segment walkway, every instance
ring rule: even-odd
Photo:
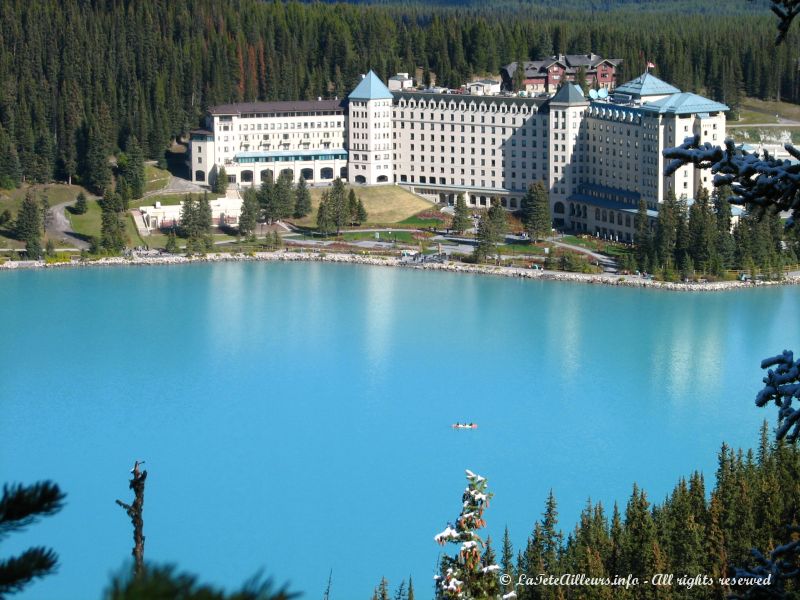
[[[170,178],[166,186],[158,190],[145,193],[143,197],[145,198],[155,196],[177,194],[200,193],[206,192],[209,190],[201,186],[186,179],[180,178],[170,174]]]
[[[60,239],[68,242],[74,244],[74,249],[88,249],[91,245],[81,238],[73,231],[68,218],[65,213],[66,206],[74,204],[74,200],[69,201],[57,204],[51,207],[51,221],[46,231],[49,238],[54,239]]]
[[[558,241],[558,239],[552,237],[547,239],[556,246],[587,255],[592,259],[597,262],[603,267],[604,271],[613,272],[617,272],[617,266],[616,261],[606,255],[598,253],[583,247]]]

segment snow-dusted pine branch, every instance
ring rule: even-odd
[[[730,186],[733,194],[728,200],[735,204],[766,209],[773,208],[780,211],[790,211],[787,227],[793,226],[795,216],[800,208],[800,162],[794,164],[787,160],[778,160],[765,151],[761,157],[758,152],[750,153],[736,147],[732,140],[726,140],[724,148],[705,143],[700,144],[698,136],[686,138],[681,146],[663,150],[664,157],[671,160],[664,170],[666,176],[672,175],[681,167],[687,164],[692,164],[701,169],[710,169],[714,176],[713,183],[715,187]],[[800,161],[800,150],[787,143],[785,148],[792,157]]]
[[[734,577],[739,578],[755,578],[763,580],[764,584],[757,584],[749,588],[744,594],[731,596],[731,598],[744,600],[759,599],[771,599],[782,600],[786,598],[786,582],[800,578],[800,568],[797,563],[800,558],[800,539],[791,539],[788,542],[775,548],[767,558],[759,551],[755,549],[750,550],[756,564],[752,567],[734,569]],[[787,526],[790,539],[793,534],[800,534],[800,527],[794,526]]]
[[[778,426],[776,430],[776,437],[779,441],[783,439],[794,444],[800,437],[800,408],[791,405],[795,399],[800,405],[800,360],[794,361],[793,351],[784,350],[783,354],[763,360],[761,364],[762,368],[777,367],[769,370],[763,380],[765,386],[757,395],[755,403],[759,407],[763,407],[773,401],[778,408]]]
[[[770,8],[779,18],[778,33],[776,40],[776,44],[783,42],[794,19],[800,12],[800,1],[796,0],[772,0]]]

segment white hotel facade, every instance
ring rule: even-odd
[[[371,71],[344,101],[333,100],[231,104],[210,109],[204,129],[191,132],[190,162],[195,183],[210,183],[223,164],[231,184],[255,185],[288,169],[296,180],[302,175],[310,184],[325,184],[340,176],[355,184],[397,184],[434,201],[452,203],[461,192],[471,207],[488,207],[494,199],[510,210],[518,209],[529,185],[540,180],[549,191],[555,226],[632,241],[640,198],[645,200],[652,220],[669,190],[692,199],[699,185],[711,190],[709,173],[688,164],[669,177],[663,176],[664,161],[661,150],[681,144],[686,137],[699,134],[701,142],[721,143],[724,138],[727,106],[678,89],[647,73],[615,89],[609,99],[586,98],[578,87],[567,83],[552,97],[530,97],[422,92],[403,88],[392,91]]]

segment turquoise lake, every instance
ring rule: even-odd
[[[774,410],[756,409],[753,400],[761,384],[760,360],[788,348],[800,351],[800,287],[783,287],[703,294],[676,293],[346,265],[235,263],[169,267],[0,272],[0,463],[3,482],[55,481],[69,494],[64,511],[2,541],[0,556],[7,557],[31,545],[50,545],[60,554],[60,572],[31,585],[19,598],[100,598],[112,575],[130,560],[132,526],[114,499],[130,500],[129,471],[135,459],[146,459],[145,552],[147,560],[175,563],[209,581],[232,589],[260,569],[309,598],[321,598],[332,568],[332,600],[367,600],[383,575],[393,588],[412,574],[418,598],[432,597],[432,578],[440,549],[432,538],[459,514],[465,467],[487,477],[495,498],[485,515],[496,548],[507,524],[517,550],[529,535],[551,487],[558,501],[562,530],[571,530],[588,497],[624,507],[635,481],[660,502],[680,477],[702,469],[711,487],[721,442],[752,448],[762,419],[774,420]],[[455,421],[476,421],[477,431],[453,431]]]

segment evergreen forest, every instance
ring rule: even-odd
[[[246,0],[188,0],[184,2],[160,2],[153,0],[8,0],[0,3],[0,179],[5,185],[56,180],[89,183],[101,158],[127,149],[127,140],[136,139],[146,157],[160,158],[171,142],[199,123],[208,106],[226,102],[345,96],[369,67],[385,78],[399,71],[420,72],[444,85],[458,86],[474,75],[496,74],[505,63],[559,53],[594,53],[622,59],[620,81],[637,76],[648,59],[657,65],[655,74],[681,88],[700,92],[735,107],[743,96],[800,101],[796,53],[800,34],[791,30],[785,43],[775,48],[775,17],[753,5],[749,13],[722,10],[712,18],[700,12],[676,15],[665,11],[600,10],[608,4],[592,3],[591,20],[582,12],[508,1],[490,7],[423,6],[413,2],[377,6]]]

